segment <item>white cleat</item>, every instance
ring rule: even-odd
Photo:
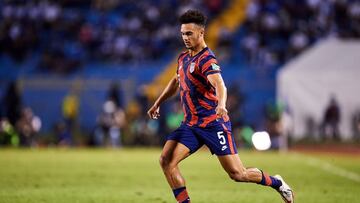
[[[282,182],[282,187],[281,185],[279,189],[278,190],[278,191],[280,194],[283,200],[287,203],[294,203],[294,194],[292,190],[289,186],[282,178],[280,175],[275,175],[274,177],[278,179]]]

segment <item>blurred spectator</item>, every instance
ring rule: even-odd
[[[326,139],[334,139],[339,140],[340,138],[339,125],[341,118],[340,112],[340,108],[336,99],[333,95],[330,100],[329,105],[327,106],[325,111],[321,128],[321,136]]]
[[[22,110],[21,116],[19,120],[17,121],[16,125],[16,129],[19,134],[20,140],[20,145],[29,147],[32,146],[37,146],[37,141],[36,143],[35,137],[39,131],[41,127],[41,122],[40,118],[35,115],[34,114],[31,108],[27,107]]]
[[[117,108],[122,108],[124,107],[123,102],[123,96],[122,91],[120,85],[116,83],[112,83],[108,92],[108,99],[112,101],[113,101]]]
[[[95,139],[95,144],[99,146],[103,146],[120,147],[121,145],[121,129],[125,126],[126,120],[125,113],[122,108],[117,107],[113,100],[109,99],[104,103],[103,108],[103,112],[98,116],[97,121],[97,126],[94,133]]]
[[[142,115],[135,119],[131,124],[131,132],[134,137],[133,144],[138,145],[159,145],[160,139],[158,132],[160,128],[158,120],[149,119],[147,116]]]
[[[121,95],[119,84],[113,82],[110,86],[107,95],[107,99],[103,105],[103,111],[97,119],[97,126],[94,133],[95,139],[95,144],[99,146],[108,146],[117,147],[121,146],[122,142],[122,137],[121,137],[124,126],[125,128],[126,120],[125,112],[123,109],[122,93]]]
[[[135,97],[135,101],[131,102],[130,110],[133,111],[129,113],[131,113],[130,132],[134,137],[132,139],[132,143],[136,145],[157,145],[161,143],[161,138],[159,132],[161,128],[165,133],[166,129],[166,117],[167,117],[165,112],[158,120],[149,119],[147,115],[147,111],[149,106],[149,100],[146,94],[146,90],[145,86],[140,86],[137,90]]]
[[[21,115],[21,113],[22,103],[19,89],[16,82],[11,82],[9,85],[7,90],[4,96],[3,102],[5,111],[5,116],[9,121],[11,125],[15,126],[16,123],[19,119]]]
[[[217,57],[219,61],[228,61],[231,57],[231,49],[232,41],[234,40],[232,34],[227,28],[223,27],[219,29],[220,30],[218,42],[217,53]]]
[[[284,128],[282,120],[282,116],[284,111],[284,106],[281,104],[277,102],[273,103],[274,102],[268,102],[265,108],[265,119],[266,117],[265,125],[266,131],[269,133],[271,141],[271,148],[274,149],[283,149],[285,144],[284,139]]]
[[[62,111],[64,122],[65,120],[66,127],[71,134],[73,135],[75,130],[78,126],[77,125],[77,120],[79,112],[79,88],[79,84],[75,83],[75,84],[69,92],[64,98],[62,104]]]
[[[260,41],[259,35],[256,33],[251,33],[243,38],[241,42],[241,47],[242,45],[245,55],[245,57],[249,64],[255,66],[257,61],[257,55],[259,51],[259,47]]]

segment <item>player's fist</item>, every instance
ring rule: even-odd
[[[215,110],[216,112],[217,118],[224,118],[222,117],[227,116],[228,112],[226,108],[223,106],[217,106]]]
[[[153,119],[158,119],[158,118],[160,115],[159,110],[160,110],[159,106],[155,105],[153,105],[148,111],[147,113],[150,118]]]

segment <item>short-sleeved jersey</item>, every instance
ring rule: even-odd
[[[177,73],[180,89],[180,95],[184,116],[183,124],[184,123],[189,126],[209,127],[215,124],[217,118],[215,110],[218,102],[217,99],[215,89],[206,77],[211,74],[220,73],[221,71],[215,56],[213,52],[207,47],[194,56],[190,56],[189,52],[185,52],[181,53],[178,59],[178,64]]]

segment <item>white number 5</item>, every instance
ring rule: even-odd
[[[218,137],[221,145],[227,144],[226,143],[225,136],[223,135],[223,131],[218,131],[220,132],[217,132]]]

